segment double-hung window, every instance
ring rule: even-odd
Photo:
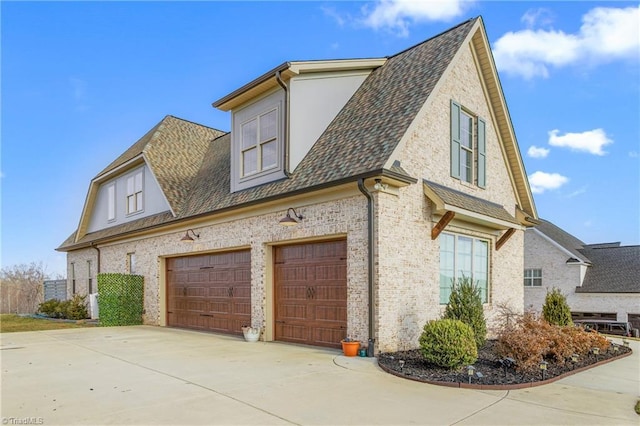
[[[479,289],[482,302],[488,303],[489,279],[489,245],[488,241],[467,236],[446,233],[442,233],[439,238],[440,248],[440,304],[448,304],[454,282],[458,283],[460,279],[471,279],[473,284]]]
[[[127,177],[127,214],[133,214],[139,212],[143,210],[143,169],[140,169],[133,174]]]
[[[451,101],[451,176],[462,181],[482,188],[486,188],[486,123],[482,118],[475,116],[454,101]]]
[[[524,287],[542,287],[542,269],[524,269]]]
[[[277,166],[278,114],[278,109],[272,109],[253,118],[247,121],[241,125],[242,151],[241,153],[242,177],[246,177],[269,169]]]

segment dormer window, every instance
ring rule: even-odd
[[[232,192],[248,188],[273,181],[284,177],[284,161],[283,157],[284,147],[284,94],[283,90],[278,90],[240,109],[233,111],[231,186]]]
[[[278,123],[278,109],[273,109],[254,118],[242,124],[242,177],[246,177],[269,169],[277,166]]]
[[[140,169],[127,177],[127,197],[126,201],[127,209],[127,214],[132,214],[140,212],[143,210],[143,169]]]

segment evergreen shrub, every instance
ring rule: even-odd
[[[423,356],[426,361],[438,366],[450,369],[456,369],[462,366],[475,363],[477,359],[478,354],[473,331],[471,327],[459,320],[449,319],[441,319],[428,322],[424,327],[423,332],[419,339],[420,349]]]
[[[486,341],[487,329],[480,292],[479,288],[473,284],[471,278],[467,277],[462,277],[457,282],[453,281],[452,291],[443,316],[444,319],[456,319],[461,321],[470,326],[474,333],[476,346],[478,349],[482,347]]]
[[[551,292],[547,292],[544,305],[543,304],[542,314],[544,319],[551,324],[562,326],[573,325],[570,309],[566,301],[566,298],[559,289],[555,288]]]

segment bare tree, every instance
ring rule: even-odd
[[[28,265],[23,264],[10,266],[3,268],[0,272],[0,313],[36,313],[38,306],[43,300],[43,282],[47,277],[42,262],[33,262]]]

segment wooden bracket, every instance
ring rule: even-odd
[[[455,213],[451,211],[447,211],[441,218],[437,224],[432,228],[431,235],[432,240],[435,240],[449,223],[455,216]]]
[[[496,243],[496,250],[499,250],[515,232],[515,228],[510,228],[505,231],[505,232],[498,240]]]

